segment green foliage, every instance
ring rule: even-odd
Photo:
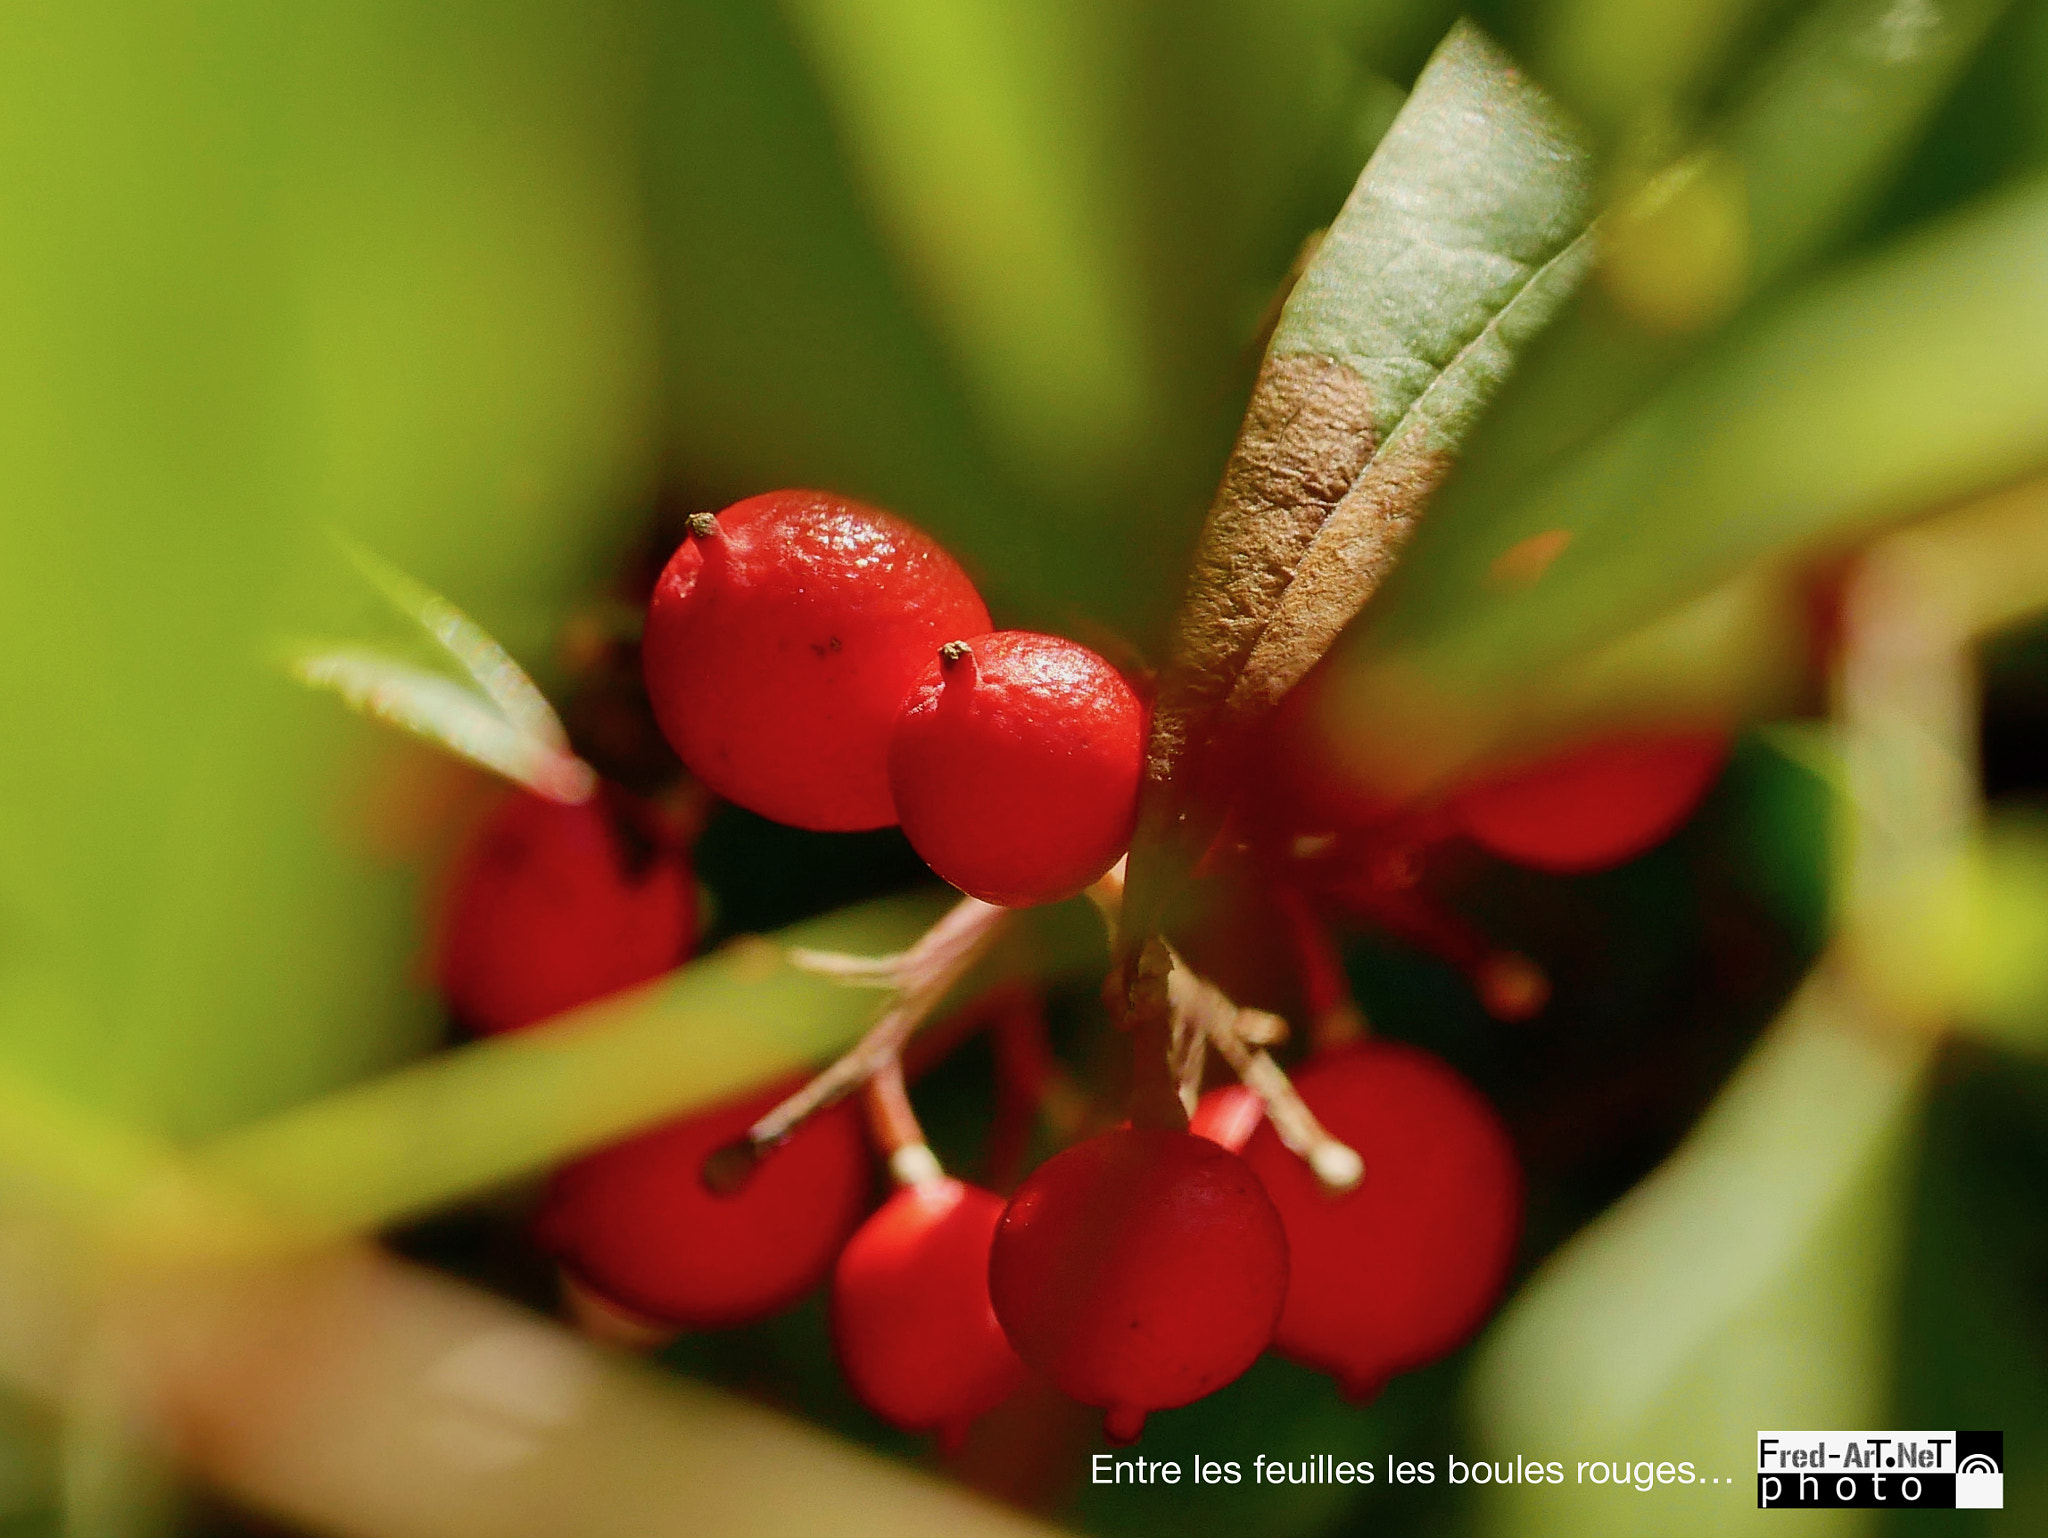
[[[1200,563],[1164,693],[1168,734],[1143,859],[1198,854],[1179,796],[1212,737],[1254,728],[1330,645],[1346,729],[1367,739],[1417,692],[1491,721],[1575,663],[1731,580],[1835,549],[2048,465],[2048,7],[2035,0],[1563,0],[1479,7],[1506,53],[1433,0],[1004,5],[997,0],[682,0],[666,6],[137,4],[15,8],[0,19],[0,610],[13,660],[0,682],[0,1063],[8,1198],[98,1210],[167,1156],[148,1133],[196,1142],[200,1166],[324,1236],[394,1220],[517,1178],[569,1150],[831,1050],[864,1022],[873,1000],[727,954],[556,1036],[424,1058],[442,1029],[417,969],[434,858],[365,833],[369,804],[426,799],[414,760],[271,666],[280,634],[371,635],[373,603],[321,532],[337,527],[459,601],[544,678],[560,618],[618,559],[662,485],[691,507],[774,484],[821,483],[903,508],[970,559],[1003,618],[1158,646],[1270,320],[1269,366]],[[2026,1290],[2040,1189],[2034,1069],[1986,1055],[1936,1097],[1928,1155],[1902,1211],[1919,1065],[1858,1039],[1814,983],[1663,1172],[1549,1260],[1483,1351],[1472,1412],[1497,1452],[1583,1456],[1634,1436],[1727,1462],[1762,1421],[2027,1420],[2041,1379]],[[2005,819],[1930,913],[1933,985],[1966,1028],[2035,1055],[2048,1017],[2048,889],[2038,828]],[[1210,1452],[1386,1451],[1451,1437],[1452,1366],[1358,1413],[1271,1363],[1207,1406],[1160,1417],[1160,1446]],[[1723,809],[1735,866],[1802,946],[1826,933],[1821,871],[1840,797],[1783,736],[1745,746]],[[1091,1493],[1080,1512],[1105,1531],[1208,1520],[1274,1534],[1357,1520],[1439,1525],[1448,1505],[1248,1498],[1195,1510]],[[750,922],[835,865],[729,824],[712,838]],[[41,1531],[58,1452],[41,1415],[0,1406],[0,1513]],[[1477,1518],[1503,1533],[1639,1531],[1639,1511],[1519,1491]],[[893,945],[923,912],[916,898],[819,920],[811,943]],[[1318,369],[1315,422],[1273,391],[1275,365]],[[1496,578],[1503,554],[1552,537],[1554,560],[1522,584]],[[1275,291],[1306,234],[1336,219],[1284,308]],[[1498,1043],[1448,1005],[1436,1025],[1477,1056]],[[1642,952],[1690,921],[1638,907]],[[1243,496],[1246,451],[1291,496]],[[1616,963],[1613,1012],[1649,994]],[[849,894],[885,862],[865,844]],[[1883,1382],[1901,1334],[1899,1407]],[[1249,588],[1217,575],[1252,554]]]
[[[1752,1509],[1753,1437],[1760,1426],[1875,1426],[1884,1413],[1892,1275],[1901,1226],[1900,1171],[1928,1048],[1924,1041],[1875,1036],[1840,982],[1823,972],[1810,981],[1674,1157],[1549,1260],[1492,1330],[1473,1381],[1479,1427],[1496,1455],[1560,1459],[1693,1456],[1703,1476],[1735,1480],[1734,1504]],[[1621,1490],[1568,1478],[1564,1485],[1502,1487],[1492,1517],[1500,1532],[1577,1534],[1637,1531],[1640,1517]],[[1655,1516],[1659,1532],[1708,1534],[1729,1531],[1731,1497],[1711,1491],[1664,1492]]]
[[[21,664],[0,691],[0,1039],[9,1058],[84,1098],[181,1132],[207,1131],[419,1051],[433,1036],[431,1008],[407,971],[420,940],[417,882],[351,846],[347,827],[379,747],[374,728],[301,696],[265,663],[276,630],[346,622],[357,599],[315,528],[333,522],[472,602],[490,627],[529,656],[647,478],[652,375],[650,300],[636,246],[628,26],[620,13],[528,4],[513,17],[467,6],[426,18],[401,5],[293,12],[222,3],[191,12],[142,5],[12,13],[1,25],[0,449],[9,467],[9,506],[0,524],[0,610]]]

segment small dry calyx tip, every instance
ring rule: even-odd
[[[720,530],[715,516],[707,511],[691,515],[686,521],[686,530],[690,536],[699,540],[711,540],[719,534]]]
[[[940,647],[939,654],[941,669],[948,682],[972,682],[977,677],[973,652],[965,641],[952,641]]]
[[[763,1150],[757,1149],[748,1139],[742,1138],[712,1152],[701,1167],[700,1178],[705,1188],[715,1196],[726,1197],[736,1196],[752,1178],[761,1160]]]

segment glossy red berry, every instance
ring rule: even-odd
[[[1105,1429],[1114,1440],[1136,1437],[1148,1411],[1191,1403],[1238,1377],[1269,1343],[1287,1290],[1288,1252],[1280,1217],[1246,1162],[1206,1139],[1175,1131],[1125,1128],[1078,1143],[1040,1167],[1013,1198],[996,1233],[989,1281],[995,1310],[1018,1354],[1073,1398],[1106,1409]]]
[[[682,850],[652,842],[614,820],[601,799],[570,807],[523,792],[509,796],[483,824],[460,860],[436,944],[436,979],[452,1014],[472,1030],[495,1032],[519,1028],[664,973],[682,962],[696,934],[696,889]]]
[[[656,583],[642,648],[648,691],[662,729],[690,771],[717,793],[770,819],[816,830],[857,830],[895,822],[887,775],[888,738],[909,686],[940,644],[988,629],[987,609],[960,567],[930,537],[890,514],[838,496],[812,491],[778,491],[738,502],[713,518],[699,517]]]
[[[945,648],[926,666],[904,703],[889,749],[889,781],[906,837],[936,873],[974,897],[1003,906],[1029,906],[1076,895],[1108,870],[1128,846],[1134,819],[1147,724],[1146,708],[1122,676],[1097,654],[1071,641],[1029,632],[1006,631],[976,636]]]
[[[1463,789],[1453,798],[1451,812],[1467,834],[1488,851],[1518,864],[1561,873],[1587,872],[1615,866],[1647,851],[1676,831],[1710,789],[1727,758],[1729,743],[1725,732],[1701,732],[1610,739],[1519,768]]]
[[[1489,1103],[1447,1064],[1418,1048],[1384,1040],[1370,1040],[1325,1052],[1294,1077],[1299,1093],[1328,1131],[1363,1157],[1364,1179],[1347,1193],[1330,1195],[1267,1124],[1255,1131],[1243,1152],[1282,1215],[1290,1247],[1292,1278],[1274,1344],[1283,1354],[1336,1377],[1354,1397],[1369,1397],[1393,1374],[1423,1365],[1462,1343],[1482,1323],[1504,1286],[1520,1226],[1522,1179],[1504,1128]]]
[[[972,1420],[992,1409],[1022,1385],[1026,1372],[999,1325],[989,1298],[989,1250],[1005,1204],[997,1195],[948,1177],[902,1187],[862,1225],[842,1251],[834,1272],[831,1316],[839,1360],[857,1396],[875,1412],[901,1429],[937,1433],[956,1446]]]
[[[597,1293],[646,1318],[697,1328],[729,1326],[762,1318],[788,1307],[825,1277],[842,1243],[860,1220],[869,1188],[869,1160],[856,1107],[844,1102],[812,1117],[730,1194],[715,1193],[705,1181],[706,1160],[732,1143],[797,1085],[789,1084],[677,1121],[589,1155],[557,1172],[541,1222],[542,1237],[571,1273]]]

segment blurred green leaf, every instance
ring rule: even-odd
[[[1140,323],[1142,284],[1108,164],[1094,148],[1105,135],[1088,120],[1113,99],[1113,88],[1082,11],[1054,4],[1020,9],[992,0],[796,0],[788,8],[842,123],[860,181],[952,347],[964,377],[1012,464],[1066,492],[1143,436],[1154,396]]]
[[[785,952],[798,947],[876,956],[901,951],[950,905],[930,892],[865,904],[722,948],[652,984],[590,1004],[538,1029],[507,1034],[434,1056],[364,1085],[312,1101],[215,1140],[195,1161],[200,1172],[257,1201],[304,1237],[323,1238],[362,1233],[506,1183],[663,1120],[808,1067],[839,1052],[871,1024],[887,1001],[870,988],[848,987],[788,965]],[[1054,920],[1034,925],[1033,967],[1054,976],[1076,964],[1075,947],[1099,955],[1099,930]],[[982,985],[1017,961],[1002,951],[969,979]]]
[[[850,1043],[880,1012],[874,991],[839,986],[786,964],[786,944],[881,955],[902,949],[944,910],[943,899],[920,897],[882,901],[797,926],[774,939],[744,941],[687,965],[663,980],[586,1006],[543,1028],[500,1036],[431,1057],[362,1086],[305,1104],[217,1139],[197,1160],[198,1168],[320,1238],[365,1232],[517,1178],[662,1119],[812,1065]]]
[[[1742,735],[1725,780],[1734,823],[1730,852],[1737,868],[1759,891],[1778,921],[1811,952],[1818,953],[1830,932],[1834,880],[1830,857],[1838,844],[1837,825],[1845,812],[1843,770],[1830,730],[1812,723],[1778,723]]]
[[[1483,1344],[1473,1383],[1478,1424],[1493,1454],[1564,1461],[1565,1483],[1499,1487],[1489,1509],[1489,1530],[1522,1538],[1635,1534],[1643,1530],[1642,1501],[1655,1498],[1659,1534],[1725,1534],[1756,1516],[1752,1440],[1759,1426],[1877,1426],[1885,1413],[1889,1332],[1903,1202],[1900,1176],[1933,1040],[1890,1032],[1861,1015],[1850,990],[1824,965],[1805,985],[1674,1156],[1605,1215],[1557,1252],[1515,1298]],[[1694,1462],[1700,1478],[1731,1483],[1657,1490],[1653,1496],[1577,1480],[1575,1463],[1588,1458]],[[1853,1512],[1838,1520],[1854,1529],[1864,1518]]]
[[[1813,11],[1750,75],[1730,105],[1668,181],[1610,217],[1610,270],[1532,348],[1443,497],[1441,515],[1425,524],[1384,595],[1378,613],[1433,601],[1444,581],[1469,583],[1472,545],[1497,549],[1490,536],[1530,482],[1621,420],[1699,351],[1704,336],[1742,302],[1800,273],[1835,245],[1866,208],[2010,0],[1960,0],[1933,30],[1898,36],[1895,0],[1836,0]]]
[[[0,694],[0,979],[0,1054],[83,1101],[180,1133],[202,1133],[384,1065],[434,1039],[438,1013],[411,970],[420,935],[419,873],[367,851],[350,818],[389,735],[304,696],[264,663],[267,638],[285,627],[350,633],[363,599],[317,531],[339,526],[466,600],[523,655],[540,655],[567,599],[611,553],[650,476],[654,357],[634,164],[641,64],[632,5],[368,5],[284,13],[228,0],[195,9],[121,6],[7,12],[0,19],[0,447],[9,468],[8,512],[0,521],[0,622],[16,655]]]
[[[1873,201],[1881,183],[1945,97],[2012,0],[1951,0],[1939,8],[1902,5],[1896,0],[1837,0],[1816,10],[1763,66],[1714,136],[1739,169],[1747,206],[1749,288],[1766,289],[1826,248]]]
[[[1960,1029],[2015,1049],[2048,1054],[2048,826],[2038,814],[2006,813],[1994,819],[1953,879],[1936,896],[1915,949],[1925,951],[1920,970],[1926,989],[1953,1014]]]
[[[1566,298],[1591,257],[1582,230],[1590,202],[1589,161],[1554,108],[1477,29],[1461,24],[1437,51],[1285,305],[1240,436],[1201,538],[1155,718],[1138,864],[1163,842],[1200,845],[1175,831],[1222,746],[1261,718],[1309,669],[1382,579],[1464,435],[1512,366],[1517,351]]]
[[[2041,1278],[2048,1273],[2048,1228],[2040,1220],[2048,1204],[2048,1066],[1978,1049],[1956,1048],[1947,1052],[1933,1083],[1912,1193],[1912,1232],[1902,1283],[1898,1327],[1899,1361],[1889,1426],[1992,1426],[2004,1429],[2010,1447],[2038,1447],[2048,1440],[2048,1333],[2042,1329]],[[2007,1465],[2004,1509],[1957,1513],[1948,1526],[1956,1533],[2014,1538],[2034,1532],[2048,1497],[2048,1473],[2031,1457]],[[1879,1531],[1909,1538],[1916,1523],[1899,1511]]]
[[[1014,502],[979,449],[975,427],[938,345],[923,322],[852,182],[834,123],[786,22],[772,4],[680,0],[658,12],[654,41],[649,192],[664,293],[674,471],[686,495],[718,502],[777,485],[819,485],[870,498],[914,518],[1001,582],[1027,591],[1042,584],[1043,553],[1034,551]]]
[[[1608,131],[1650,137],[1669,131],[1696,101],[1754,17],[1773,8],[1773,0],[1668,0],[1652,5],[1636,0],[1550,0],[1530,9],[1541,22],[1532,27],[1526,15],[1522,23],[1530,32],[1533,60],[1545,78],[1575,108]]]
[[[1841,542],[1949,499],[2000,486],[2048,460],[2048,272],[2037,257],[2048,234],[2048,185],[2036,183],[1895,246],[1852,270],[1813,284],[1733,334],[1587,451],[1525,489],[1478,535],[1434,552],[1438,558],[1341,646],[1335,720],[1406,719],[1462,701],[1481,711],[1560,664],[1701,593],[1750,564]],[[1492,574],[1501,556],[1536,535],[1560,546],[1537,582],[1505,588]]]
[[[410,620],[439,650],[444,659],[455,663],[512,727],[543,745],[566,750],[568,736],[551,704],[526,673],[496,639],[446,599],[358,544],[343,540],[342,552],[406,619]]]

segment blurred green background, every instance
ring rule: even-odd
[[[785,484],[827,485],[901,510],[961,554],[1002,622],[1059,629],[1122,657],[1156,660],[1198,526],[1241,413],[1277,292],[1306,236],[1329,221],[1455,10],[1430,0],[842,0],[391,4],[93,3],[0,6],[0,834],[0,1055],[20,1073],[178,1139],[198,1139],[420,1054],[442,1038],[419,962],[447,791],[418,751],[286,682],[271,651],[283,634],[366,634],[389,623],[325,538],[340,528],[463,605],[551,684],[563,618],[615,574],[658,515]],[[1479,7],[1479,16],[1589,127],[1613,193],[1701,143],[1766,166],[1837,140],[1854,172],[1793,168],[1747,213],[1750,265],[1669,330],[1595,289],[1510,394],[1411,562],[1350,645],[1543,660],[1549,637],[1619,634],[1754,559],[1844,538],[2048,464],[2048,244],[2048,3],[1547,0]],[[1493,1025],[1438,963],[1362,938],[1347,959],[1378,1026],[1441,1050],[1499,1099],[1532,1172],[1525,1274],[1667,1155],[1792,988],[1826,933],[1827,792],[1804,764],[1759,735],[1679,841],[1614,874],[1568,883],[1479,866],[1455,873],[1456,900],[1552,968],[1557,1000],[1536,1031]],[[2048,1478],[2048,1066],[2018,1048],[1949,1046],[1881,1192],[1907,1238],[1896,1286],[1878,1296],[1877,1426],[2003,1426],[2012,1458],[2005,1514],[1893,1517],[1893,1526],[2038,1531]],[[1201,1405],[1158,1417],[1146,1451],[1434,1456],[1483,1446],[1470,1353],[1399,1382],[1367,1409],[1277,1361]],[[1657,458],[1596,484],[1618,555],[1540,606],[1477,624],[1459,582],[1530,514],[1517,498],[1640,406],[1688,429],[1731,421],[1733,468]],[[1082,1494],[1066,1515],[1101,1534],[1518,1531],[1533,1519],[1443,1488]],[[822,847],[731,818],[713,829],[702,872],[733,927],[776,924],[912,877],[890,840]],[[675,1360],[905,1453],[833,1385],[816,1306],[757,1332],[677,1347]],[[1992,792],[2021,800],[2047,792],[2048,649],[2019,641],[1996,654],[1985,747]],[[1897,419],[1809,419],[1835,332],[1800,333],[1818,353],[1770,353],[1776,320],[1857,281],[1854,337]],[[1925,64],[1910,90],[1776,117],[1756,106],[1820,38],[1849,57]],[[45,1426],[25,1405],[0,1421],[0,1509],[32,1532],[54,1520]],[[411,1250],[517,1289],[488,1208],[409,1234]],[[931,1091],[934,1125],[970,1158],[984,1085],[971,1054]],[[1659,1496],[1560,1515],[1555,1531],[1680,1532]],[[2013,282],[1932,288],[1952,229],[1974,230]],[[1844,472],[1883,446],[1881,497]],[[1770,409],[1780,437],[1742,439],[1741,412]],[[1884,289],[1896,251],[1934,253]]]

